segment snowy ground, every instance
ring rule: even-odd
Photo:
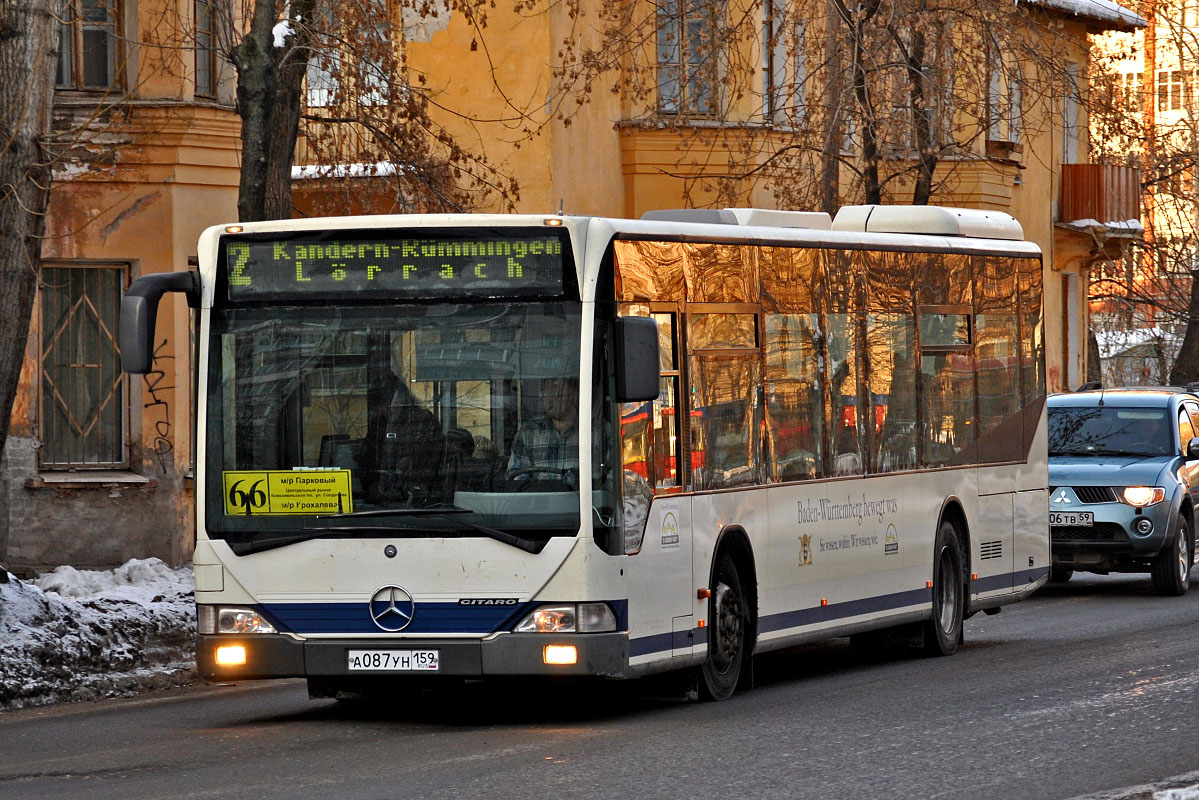
[[[172,569],[159,559],[132,560],[113,571],[80,571],[66,565],[29,581],[21,581],[0,569],[0,710],[132,693],[138,690],[184,684],[195,681],[193,649],[195,617],[191,567]]]

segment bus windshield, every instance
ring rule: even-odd
[[[208,373],[206,527],[210,537],[227,539],[237,552],[246,552],[322,536],[488,536],[536,551],[551,536],[575,535],[579,529],[579,367],[581,312],[577,304],[554,302],[214,308]],[[596,478],[604,476],[601,428],[596,425],[594,458],[583,460]],[[600,517],[611,516],[609,493],[596,481],[593,502]]]

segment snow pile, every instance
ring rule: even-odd
[[[1153,794],[1153,800],[1199,800],[1199,785],[1171,789]]]
[[[0,710],[119,694],[131,694],[136,690],[188,683],[194,679],[194,594],[190,568],[172,569],[159,559],[134,559],[113,571],[87,571],[64,566],[25,583],[9,575],[8,583],[0,583]]]

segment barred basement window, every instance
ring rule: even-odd
[[[127,385],[121,369],[117,339],[118,310],[128,268],[124,264],[85,265],[42,265],[40,289],[40,420],[41,432],[40,467],[44,469],[106,469],[127,467]]]

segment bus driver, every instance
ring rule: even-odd
[[[525,476],[537,477],[536,473],[541,470],[553,473],[564,473],[569,470],[577,471],[579,454],[578,407],[578,379],[554,377],[541,380],[541,389],[545,410],[544,417],[528,420],[522,424],[514,439],[507,474],[510,479]]]

